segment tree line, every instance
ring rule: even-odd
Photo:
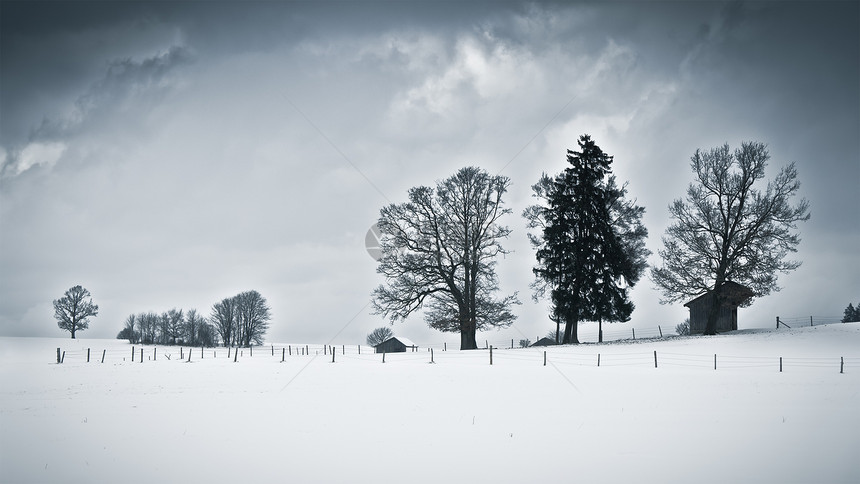
[[[373,311],[395,322],[420,311],[430,328],[460,334],[461,349],[477,349],[476,332],[510,326],[517,319],[512,307],[520,303],[517,292],[500,296],[496,268],[500,256],[510,253],[501,244],[512,232],[502,221],[513,212],[503,202],[512,180],[474,167],[464,167],[434,187],[420,186],[409,189],[407,202],[387,205],[380,210],[378,271],[386,281],[371,292]],[[801,242],[796,223],[810,219],[808,201],[791,204],[800,187],[794,162],[761,187],[770,153],[762,142],[745,142],[733,151],[727,145],[694,153],[689,164],[695,176],[683,199],[676,199],[669,207],[671,222],[662,239],[661,264],[650,269],[650,279],[663,296],[661,303],[668,304],[712,293],[704,334],[715,334],[719,310],[733,297],[722,290],[727,281],[748,286],[753,296],[739,303],[747,307],[753,299],[779,290],[776,275],[797,269],[801,263],[787,258]],[[613,156],[604,152],[589,135],[578,138],[578,150],[567,150],[567,165],[558,175],[543,174],[532,189],[536,202],[521,213],[531,231],[528,236],[535,251],[533,299],[549,301],[548,317],[556,323],[556,335],[564,324],[563,343],[578,343],[577,324],[590,321],[602,322],[628,321],[634,309],[629,292],[646,272],[649,252],[644,243],[649,233],[641,221],[646,209],[628,198],[627,183],[619,183],[612,172]],[[180,310],[128,316],[122,337],[147,343],[249,345],[262,343],[271,318],[265,299],[254,290],[215,303],[208,318]],[[86,290],[77,285],[54,303],[58,324],[75,336],[98,311]],[[845,318],[853,318],[856,310],[850,306]]]
[[[259,345],[263,343],[271,318],[271,310],[265,298],[257,291],[251,290],[224,299],[214,304],[207,318],[194,309],[186,311],[175,308],[159,314],[155,312],[145,312],[129,315],[124,322],[124,327],[117,336],[118,339],[128,339],[130,343],[170,345],[213,346],[220,344],[224,346],[244,346]]]

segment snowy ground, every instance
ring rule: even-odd
[[[291,354],[281,363],[281,345],[255,349],[252,358],[246,348],[235,364],[224,349],[192,352],[191,363],[174,348],[158,347],[156,361],[150,360],[154,348],[145,346],[143,363],[122,341],[77,339],[0,338],[0,482],[299,482],[612,482],[860,482],[860,324],[835,324],[813,328],[745,331],[729,335],[547,349],[547,366],[543,364],[543,349],[494,350],[492,367],[488,351],[434,351],[432,365],[427,351],[386,356],[386,363],[366,348],[338,347],[334,362],[311,347],[311,355]],[[56,347],[67,353],[63,364],[56,364]],[[844,374],[840,374],[840,356],[845,358]],[[91,348],[91,363],[86,363],[86,348]]]

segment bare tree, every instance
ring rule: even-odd
[[[201,328],[205,323],[205,319],[200,315],[198,313],[196,309],[191,309],[186,312],[183,335],[185,342],[190,345],[196,345],[200,344],[200,336]]]
[[[139,328],[140,338],[140,342],[144,344],[152,344],[157,342],[158,333],[158,329],[160,318],[156,313],[152,312],[141,313],[137,316],[137,320]]]
[[[98,305],[93,303],[90,292],[78,284],[65,292],[63,297],[53,301],[53,305],[59,328],[71,332],[71,339],[76,339],[76,332],[88,329],[89,318],[97,316],[98,312]]]
[[[503,208],[502,197],[511,183],[507,177],[490,175],[476,167],[468,167],[460,170],[453,176],[437,184],[436,188],[418,187],[409,190],[409,202],[390,205],[382,208],[378,225],[381,235],[380,247],[382,255],[377,271],[386,277],[387,283],[375,289],[371,298],[376,314],[383,314],[392,321],[402,320],[421,308],[425,309],[425,321],[433,328],[448,332],[460,332],[462,349],[476,349],[476,331],[509,326],[516,318],[509,309],[514,304],[519,304],[516,293],[499,300],[494,297],[499,288],[495,271],[496,257],[507,253],[500,242],[510,234],[510,229],[499,224],[499,220],[511,210]]]
[[[128,339],[129,343],[134,344],[138,343],[139,337],[139,333],[135,328],[137,320],[136,316],[134,314],[130,314],[126,319],[124,323],[124,327],[122,331],[118,334],[117,339]]]
[[[375,329],[367,335],[366,339],[367,345],[371,346],[375,346],[393,337],[394,335],[393,331],[388,327],[380,327]]]
[[[184,323],[183,310],[174,308],[162,314],[162,339],[164,344],[176,344],[178,338],[182,337]]]
[[[213,305],[210,321],[225,347],[229,346],[235,342],[234,338],[236,331],[237,312],[236,305],[237,302],[235,297],[229,297]]]
[[[704,334],[715,334],[718,315],[724,296],[721,292],[724,282],[731,281],[748,286],[758,298],[779,290],[776,273],[792,271],[801,265],[799,261],[785,260],[789,252],[794,252],[801,239],[795,231],[797,222],[809,219],[809,203],[802,198],[796,206],[789,203],[799,188],[795,164],[791,163],[782,169],[763,191],[755,184],[764,177],[769,154],[764,143],[746,142],[732,153],[727,145],[704,152],[697,150],[690,161],[697,180],[688,187],[686,200],[676,199],[669,208],[673,221],[663,238],[664,249],[658,252],[664,264],[651,270],[651,278],[663,294],[662,303],[677,302],[710,291],[714,293]]]
[[[217,337],[215,330],[211,324],[205,318],[201,318],[201,322],[197,329],[197,345],[209,347],[215,346]]]
[[[252,344],[262,344],[271,319],[270,310],[264,297],[258,291],[252,290],[241,293],[235,297],[236,301],[236,310],[240,341],[243,346],[249,346]]]

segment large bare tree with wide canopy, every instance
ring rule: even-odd
[[[506,177],[490,175],[477,167],[465,167],[449,178],[437,183],[436,189],[424,186],[409,189],[409,202],[389,205],[381,210],[378,226],[381,237],[380,245],[382,256],[376,271],[386,277],[386,283],[373,290],[372,301],[376,313],[384,315],[392,321],[402,320],[422,308],[428,326],[447,332],[460,332],[462,349],[476,349],[476,331],[509,326],[517,318],[509,309],[519,302],[515,293],[498,300],[494,295],[499,289],[495,268],[497,256],[507,253],[500,244],[512,231],[498,221],[512,210],[504,208],[502,198],[511,181]]]
[[[762,190],[757,182],[764,178],[769,154],[765,144],[757,142],[746,142],[732,152],[727,144],[705,152],[697,150],[691,159],[691,167],[697,179],[687,189],[686,200],[676,199],[669,208],[673,222],[666,231],[659,254],[662,259],[662,266],[652,268],[651,278],[664,295],[663,303],[680,301],[711,291],[714,295],[703,334],[715,334],[720,305],[727,295],[721,293],[725,282],[731,281],[748,286],[758,298],[779,290],[776,273],[792,271],[800,266],[800,262],[785,259],[790,252],[795,252],[800,240],[795,224],[810,217],[808,200],[802,199],[795,205],[789,203],[800,187],[794,162],[787,164]]]

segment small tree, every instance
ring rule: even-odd
[[[162,335],[165,344],[177,344],[177,339],[182,337],[184,326],[184,319],[183,310],[174,308],[162,315],[164,323],[164,331],[166,333]]]
[[[677,333],[682,336],[686,336],[690,335],[690,326],[689,319],[686,319],[684,323],[678,324],[675,328]]]
[[[521,339],[520,341],[519,339],[519,344],[520,348],[524,348],[528,347],[531,343],[532,342],[528,339]]]
[[[366,339],[367,345],[371,346],[375,346],[393,337],[394,335],[393,331],[388,327],[380,327],[375,329],[367,335]]]
[[[53,305],[55,312],[55,317],[58,321],[59,328],[71,332],[71,339],[75,339],[77,331],[88,329],[89,318],[97,316],[99,307],[92,301],[90,292],[81,286],[77,285],[67,290],[62,298],[53,301]]]
[[[130,314],[125,321],[123,330],[117,335],[117,339],[128,339],[130,344],[136,344],[139,339],[139,332],[135,328],[137,318],[134,314]]]
[[[198,313],[196,309],[189,309],[186,314],[184,326],[184,337],[183,339],[187,344],[195,346],[200,344],[201,337],[200,339],[201,326],[205,323],[205,319],[200,315]]]
[[[247,347],[253,344],[262,344],[271,319],[270,309],[265,298],[260,293],[255,290],[251,290],[239,294],[235,297],[236,301],[236,320],[239,331],[240,344]]]
[[[217,335],[213,326],[204,318],[202,319],[197,329],[197,344],[201,346],[212,347],[216,345]]]
[[[842,320],[843,323],[852,322],[860,322],[860,302],[856,308],[850,303],[844,312],[844,316]]]
[[[234,339],[236,334],[236,322],[238,318],[235,297],[229,297],[213,305],[210,321],[215,330],[220,337],[223,346],[227,347],[234,343]]]

